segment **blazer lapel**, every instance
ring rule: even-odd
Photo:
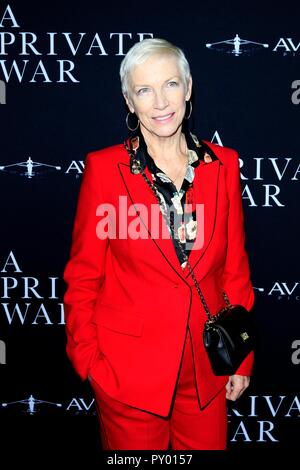
[[[143,216],[138,209],[138,207],[135,209],[137,214],[144,226],[146,226],[149,236],[155,244],[166,262],[182,277],[183,275],[183,271],[181,267],[171,238],[157,201],[153,193],[141,174],[137,174],[135,175],[131,173],[129,164],[119,163],[118,166],[131,203],[134,208],[136,204],[142,204],[146,207],[148,216],[148,222]],[[152,205],[156,206],[157,219],[159,222],[158,230],[152,222],[150,218]],[[144,170],[149,179],[151,180],[151,176],[147,166]]]
[[[195,202],[200,205],[200,220],[197,220],[198,224],[196,239],[192,250],[189,257],[189,261],[193,269],[198,265],[209,245],[212,239],[215,223],[220,162],[216,160],[210,163],[201,163],[196,169],[194,182]],[[140,174],[134,176],[130,171],[130,166],[123,163],[119,163],[119,169],[129,197],[132,205],[138,204],[142,203],[146,207],[148,215],[148,222],[143,216],[137,208],[136,212],[143,225],[147,227],[149,235],[168,264],[181,276],[189,277],[190,273],[187,265],[184,270],[182,270],[171,238],[167,229],[165,221],[159,209],[157,212],[159,223],[159,227],[164,227],[164,237],[158,236],[156,231],[150,219],[152,204],[157,205],[157,201],[154,195]],[[145,168],[146,175],[150,178],[149,168]]]
[[[200,165],[195,169],[194,187],[195,203],[199,204],[197,212],[197,230],[195,242],[189,256],[189,262],[194,270],[205,253],[211,241],[215,225],[216,211],[217,206],[218,186],[220,164],[220,160],[215,160],[210,163],[205,163],[201,161]],[[186,278],[190,276],[189,267],[186,264],[184,271]]]
[[[219,171],[221,163],[210,147],[203,141],[199,142],[193,134],[186,134],[189,148],[195,148],[200,159],[200,164],[195,168],[194,189],[195,202],[200,205],[199,217],[197,216],[197,230],[196,239],[189,256],[189,262],[194,270],[202,258],[206,251],[212,239],[215,223],[217,203]],[[119,163],[118,167],[132,205],[138,204],[142,204],[146,206],[148,215],[148,221],[146,221],[136,208],[137,215],[143,224],[147,229],[149,235],[168,264],[181,277],[190,278],[189,282],[193,282],[187,264],[183,270],[182,270],[171,238],[167,228],[166,223],[160,209],[157,211],[159,223],[159,237],[150,219],[152,205],[158,206],[157,200],[141,174],[133,174],[130,169],[130,163]],[[145,173],[151,181],[150,172],[146,164],[143,153],[139,153],[140,160]],[[208,153],[211,156],[210,163],[205,163],[205,157]],[[200,276],[205,275],[205,268]],[[162,230],[163,226],[163,237],[161,236]]]

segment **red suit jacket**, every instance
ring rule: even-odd
[[[99,216],[99,204],[107,203],[116,209],[116,233],[138,220],[142,225],[146,216],[137,204],[143,204],[151,214],[151,204],[157,204],[155,197],[141,175],[131,174],[129,156],[123,145],[119,144],[88,154],[80,190],[73,231],[71,251],[64,273],[67,288],[64,299],[67,339],[67,353],[75,369],[84,381],[90,374],[110,397],[135,407],[164,416],[168,415],[182,355],[189,317],[195,308],[200,322],[192,327],[195,367],[201,405],[205,406],[226,384],[228,377],[214,375],[203,347],[202,332],[206,316],[187,266],[182,272],[171,237],[135,238],[120,236],[103,239],[98,238],[96,232],[97,224],[104,218]],[[250,310],[255,302],[250,276],[248,258],[244,245],[243,214],[237,151],[203,141],[210,147],[218,158],[210,163],[201,162],[195,169],[194,192],[196,203],[204,204],[204,243],[201,248],[192,250],[189,259],[211,312],[216,313],[224,304],[221,292],[224,288],[232,304],[237,302]],[[250,376],[254,355],[250,353],[235,373]],[[127,221],[119,220],[119,196],[123,196],[122,203],[128,212]],[[165,223],[159,210],[160,224]],[[150,177],[147,166],[145,172]]]

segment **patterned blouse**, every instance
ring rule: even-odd
[[[137,133],[138,139],[138,157],[142,167],[147,165],[152,177],[152,181],[156,188],[162,203],[160,206],[162,213],[170,217],[174,225],[174,233],[175,237],[180,243],[187,257],[189,257],[197,232],[196,207],[194,196],[194,190],[193,183],[195,175],[195,169],[199,164],[201,159],[208,163],[217,158],[211,150],[203,143],[200,144],[195,136],[193,136],[198,144],[197,149],[193,150],[197,145],[189,132],[185,133],[188,149],[188,163],[185,175],[179,192],[171,179],[156,165],[153,159],[148,153],[146,144],[140,129]],[[182,269],[186,266],[183,255],[177,243],[173,240],[174,247]],[[170,235],[172,236],[171,230],[169,229]]]

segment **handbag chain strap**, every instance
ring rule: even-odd
[[[194,271],[189,262],[188,257],[181,244],[175,236],[175,230],[173,222],[168,217],[164,210],[161,210],[162,214],[165,220],[167,225],[170,229],[173,237],[182,254],[187,265],[192,278],[196,289],[208,318],[209,322],[214,322],[216,318],[211,314],[208,307],[201,290],[198,282],[195,276]],[[139,160],[136,159],[134,154],[125,141],[124,145],[127,151],[131,157],[131,163],[134,169],[134,174],[140,173],[143,177],[145,181],[150,188],[158,202],[158,203],[162,208],[162,202],[159,196],[158,190],[152,182],[151,182],[141,166]],[[227,307],[231,306],[230,302],[225,292],[223,290],[222,293]]]

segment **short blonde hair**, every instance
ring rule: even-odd
[[[162,55],[169,55],[173,56],[177,59],[179,68],[187,90],[189,80],[191,76],[190,67],[185,55],[181,49],[168,41],[164,39],[156,38],[147,38],[133,45],[129,50],[123,59],[120,66],[120,74],[122,93],[128,98],[129,84],[129,74],[134,68],[136,66],[146,61],[151,56],[155,54]]]

